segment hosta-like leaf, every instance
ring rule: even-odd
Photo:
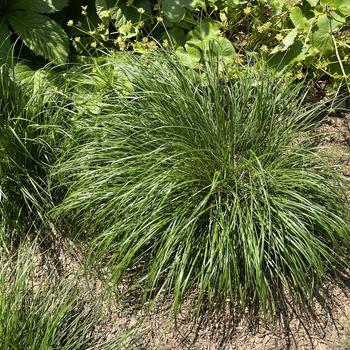
[[[5,18],[0,19],[0,65],[5,63],[8,62],[11,55],[11,42],[9,38],[10,34]]]
[[[65,7],[68,6],[69,1],[67,0],[11,0],[10,9],[11,10],[27,10],[40,13],[51,13],[59,11]]]
[[[198,5],[200,1],[194,0],[163,0],[162,5],[162,9],[164,13],[164,14],[167,18],[168,19],[173,22],[177,22],[181,20],[185,15],[186,11],[186,9],[190,10],[194,10]]]
[[[268,61],[268,64],[272,67],[282,70],[283,69],[287,66],[297,57],[302,53],[303,48],[303,44],[300,40],[296,40],[288,49],[284,51],[280,51],[272,55]]]
[[[189,39],[184,49],[180,47],[177,51],[181,61],[187,66],[194,67],[198,64],[203,55],[210,53],[215,55],[222,61],[228,62],[233,60],[235,52],[235,50],[231,42],[227,38],[220,36],[220,28],[218,23],[212,21],[202,23],[195,29],[189,33]]]
[[[65,62],[69,52],[69,40],[67,35],[63,29],[53,20],[46,16],[30,11],[15,11],[8,16],[8,20],[13,28],[27,46],[36,54],[41,56],[56,63],[63,63]]]
[[[304,46],[301,51],[301,53],[292,59],[289,64],[292,65],[294,65],[298,63],[301,63],[307,67],[310,67],[310,65],[315,57],[313,52],[312,51],[308,46]]]
[[[206,49],[205,48],[209,42],[209,41],[214,40],[218,38],[220,34],[219,24],[218,24],[214,22],[206,22],[199,24],[199,25],[196,29],[192,30],[189,34],[190,39],[188,42],[193,45],[195,45],[202,49]]]

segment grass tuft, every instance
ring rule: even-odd
[[[171,58],[156,57],[145,63],[145,59],[133,58],[123,69],[130,82],[129,94],[121,94],[116,82],[99,115],[83,114],[76,118],[74,141],[64,152],[53,175],[58,186],[69,189],[57,212],[71,218],[79,236],[91,239],[91,259],[107,266],[115,284],[131,274],[130,285],[141,286],[147,299],[160,295],[171,295],[173,308],[177,311],[187,297],[192,296],[197,310],[229,307],[239,313],[262,313],[274,319],[285,312],[289,303],[297,314],[309,306],[316,295],[322,295],[322,285],[343,265],[349,243],[348,209],[345,200],[345,180],[331,169],[313,146],[313,140],[308,137],[308,131],[314,127],[321,108],[317,106],[305,107],[299,89],[263,70],[244,68],[232,78],[220,71],[215,61],[207,65],[200,74],[188,71]]]
[[[56,108],[62,103],[60,95],[50,85],[50,79],[44,79],[45,69],[36,72],[28,70],[24,80],[24,73],[16,75],[14,71],[2,66],[0,70],[0,170],[0,223],[2,235],[9,236],[15,241],[23,234],[32,233],[44,226],[48,227],[47,211],[52,208],[53,200],[49,188],[47,173],[55,158],[55,147],[62,136],[63,132],[60,127],[64,125],[65,116],[61,108]]]
[[[10,253],[2,247],[0,260],[1,264],[0,271],[0,350],[17,349],[36,350],[57,349],[66,350],[97,349],[104,350],[121,349],[122,338],[107,340],[106,334],[101,334],[97,331],[97,327],[101,321],[100,305],[96,302],[91,300],[84,300],[78,281],[62,276],[58,277],[50,270],[50,266],[43,265],[40,261],[40,255],[36,244],[22,244],[18,248],[16,254]]]

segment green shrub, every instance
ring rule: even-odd
[[[315,295],[322,295],[322,282],[335,276],[334,271],[344,263],[343,257],[349,244],[348,210],[345,204],[344,179],[325,164],[324,160],[313,147],[307,131],[313,127],[321,107],[304,107],[299,90],[282,79],[278,79],[268,72],[247,68],[241,69],[232,80],[221,74],[215,61],[205,66],[203,75],[184,69],[174,59],[156,56],[132,59],[129,65],[122,67],[132,86],[128,94],[119,94],[118,82],[110,92],[99,115],[83,114],[76,118],[74,141],[65,149],[54,173],[55,183],[69,190],[57,213],[72,219],[71,228],[84,238],[91,240],[91,259],[109,267],[111,280],[117,283],[131,274],[130,286],[142,286],[146,298],[171,293],[175,312],[188,296],[192,296],[198,311],[205,307],[212,309],[229,306],[238,312],[262,312],[276,320],[278,314],[286,311],[289,301],[298,313],[310,306]]]
[[[243,1],[233,0],[187,0],[183,1],[161,0],[52,0],[13,0],[0,3],[0,63],[15,55],[32,59],[26,50],[13,49],[12,43],[23,42],[33,53],[46,59],[59,64],[66,62],[71,47],[75,55],[100,55],[106,48],[127,51],[143,52],[155,49],[158,44],[174,48],[183,64],[192,68],[200,68],[207,55],[208,43],[215,44],[217,54],[234,67],[253,56],[257,58],[262,57],[277,71],[285,71],[293,77],[300,80],[306,76],[325,81],[346,82],[349,77],[349,25],[350,7],[347,0],[310,0],[306,1],[262,0]],[[71,46],[68,40],[70,36]]]

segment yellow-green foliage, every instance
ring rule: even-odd
[[[103,49],[106,45],[122,50],[133,50],[139,52],[155,48],[159,43],[165,47],[173,46],[184,65],[194,68],[201,67],[206,55],[208,46],[214,46],[217,53],[227,63],[236,65],[246,58],[247,54],[254,57],[263,56],[271,65],[279,70],[286,69],[298,79],[302,79],[307,72],[311,72],[313,77],[317,77],[326,75],[338,80],[346,79],[349,75],[349,50],[350,44],[349,27],[350,3],[346,0],[255,0],[251,1],[231,0],[209,0],[205,1],[187,0],[178,1],[158,0],[115,0],[108,1],[96,0],[95,10],[82,5],[80,19],[70,19],[67,23],[71,29],[72,39],[78,51]]]

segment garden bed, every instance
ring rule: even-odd
[[[230,317],[225,318],[222,314],[203,319],[201,325],[197,327],[193,326],[190,315],[192,310],[185,307],[178,316],[176,327],[174,321],[169,304],[162,302],[149,314],[135,308],[131,295],[129,302],[118,303],[103,293],[103,285],[98,276],[89,275],[86,281],[81,273],[83,267],[82,254],[74,243],[68,239],[59,239],[56,234],[52,243],[56,250],[56,263],[58,277],[62,275],[82,279],[81,298],[88,300],[93,296],[104,299],[104,316],[102,322],[96,326],[96,331],[102,337],[112,338],[126,334],[130,337],[124,344],[125,348],[137,350],[185,350],[189,349],[196,350],[304,350],[350,350],[350,306],[349,281],[345,278],[343,287],[333,285],[329,285],[329,305],[331,313],[316,307],[316,319],[306,319],[300,320],[291,318],[289,331],[285,329],[274,330],[270,328],[262,321],[252,327],[247,319],[235,325]],[[340,116],[335,116],[328,119],[318,130],[322,136],[319,145],[330,157],[341,173],[350,177],[350,113]],[[42,270],[38,267],[38,277],[42,275]]]

